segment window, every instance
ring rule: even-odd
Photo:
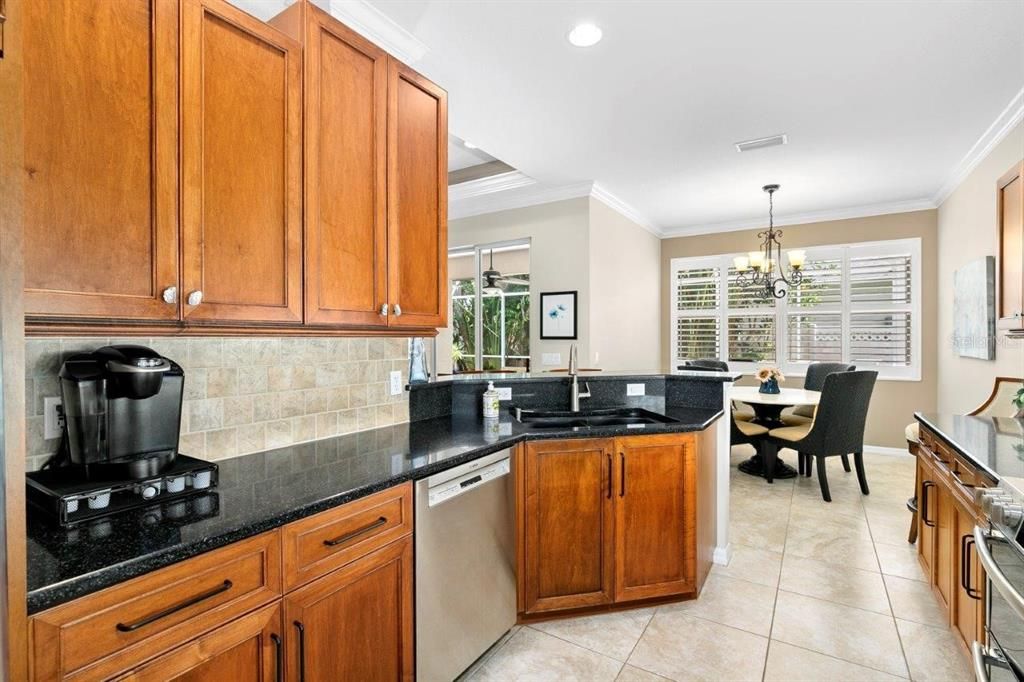
[[[449,255],[452,295],[452,359],[454,373],[521,367],[529,369],[530,355],[529,345],[530,331],[529,242],[507,242],[453,250]],[[497,283],[501,293],[483,291],[487,284],[481,274],[491,268],[492,256],[494,269],[502,274]]]
[[[673,287],[671,336],[677,365],[690,358],[724,358],[737,370],[750,371],[762,364],[778,365],[787,373],[802,374],[808,363],[846,361],[863,369],[878,369],[881,378],[920,380],[920,239],[911,239],[807,248],[803,283],[790,289],[782,300],[766,300],[739,284],[732,263],[733,253],[709,257],[673,259],[671,272]]]

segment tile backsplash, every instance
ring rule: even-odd
[[[183,366],[185,379],[179,451],[209,461],[409,421],[408,392],[389,395],[389,372],[401,371],[403,389],[408,378],[408,340],[403,338],[183,338],[163,337],[146,339],[64,338],[27,339],[26,346],[27,436],[28,470],[37,470],[58,447],[59,439],[44,440],[43,398],[60,395],[57,375],[64,357],[110,344],[127,343],[148,346]]]

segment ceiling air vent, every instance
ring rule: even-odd
[[[770,147],[784,145],[788,143],[788,139],[786,134],[782,134],[773,136],[738,142],[734,144],[738,152],[745,152]]]

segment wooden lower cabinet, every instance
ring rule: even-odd
[[[413,545],[411,537],[406,537],[305,586],[285,597],[285,617],[288,627],[287,661],[289,678],[309,682],[344,680],[387,681],[413,678]]]
[[[958,555],[958,537],[955,537],[954,520],[955,522],[953,497],[945,486],[939,485],[936,489],[935,500],[936,504],[935,551],[936,559],[933,566],[933,582],[945,608],[949,609],[953,594],[954,564],[955,559]]]
[[[282,679],[284,659],[281,605],[279,601],[273,605],[239,618],[179,648],[162,655],[126,674],[115,678],[120,681],[143,682],[158,682],[165,681],[186,682],[256,681],[269,682]]]
[[[985,580],[976,550],[973,546],[973,527],[980,522],[975,510],[958,503],[954,507],[953,535],[956,541],[955,555],[956,557],[954,595],[951,606],[953,611],[953,624],[964,644],[968,649],[973,641],[984,641],[983,625],[985,614],[984,598]]]
[[[696,440],[693,434],[670,434],[609,439],[583,439],[528,443],[520,449],[521,465],[517,467],[517,526],[519,554],[519,612],[524,615],[608,605],[696,592],[697,541],[696,520]]]

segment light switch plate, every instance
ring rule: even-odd
[[[542,353],[542,364],[546,366],[559,366],[561,363],[561,358],[560,353]]]
[[[396,370],[397,371],[391,371],[389,376],[390,380],[390,395],[398,395],[402,392],[401,379],[401,372]]]
[[[507,401],[512,399],[512,387],[495,387],[498,393],[499,401]]]
[[[627,396],[645,396],[645,384],[641,383],[629,383],[626,388],[628,388],[626,392]]]
[[[59,397],[44,397],[44,439],[48,440],[60,438],[63,430],[64,418],[57,408],[62,405],[62,399]]]

